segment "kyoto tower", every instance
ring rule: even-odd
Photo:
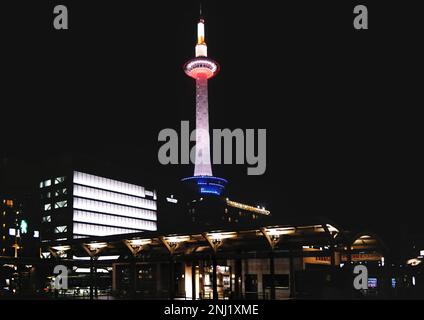
[[[205,41],[205,24],[204,19],[200,18],[197,25],[197,43],[195,47],[195,57],[186,62],[184,66],[184,70],[187,75],[195,80],[196,86],[196,130],[195,163],[194,176],[181,180],[189,183],[196,188],[198,192],[202,194],[221,195],[228,180],[212,176],[212,170],[210,148],[209,115],[208,104],[208,80],[213,77],[219,72],[220,68],[218,63],[212,59],[207,57],[207,45]]]

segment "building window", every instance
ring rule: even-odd
[[[63,183],[65,181],[65,177],[59,177],[55,178],[54,184],[56,185],[57,184]]]
[[[46,194],[41,193],[43,194],[41,194],[41,199],[50,199],[52,195],[53,194],[49,191],[50,192],[46,192]]]
[[[48,187],[51,186],[51,180],[50,179],[40,182],[40,188]]]
[[[63,208],[67,207],[67,200],[63,200],[65,201],[60,201],[55,203],[55,209]]]
[[[16,229],[12,228],[10,228],[9,231],[9,235],[11,236],[15,236],[16,234]]]
[[[36,231],[35,229],[33,237],[35,238],[39,238],[39,231]]]
[[[57,226],[54,231],[56,233],[63,233],[67,232],[67,226]]]
[[[11,208],[13,207],[13,200],[5,200],[4,202],[6,205],[7,206]]]
[[[44,207],[44,211],[52,210],[51,209],[51,204],[45,204]]]
[[[56,190],[55,195],[57,197],[62,195],[66,195],[67,193],[67,188],[62,188],[64,189],[60,189]]]
[[[44,216],[42,219],[43,224],[45,222],[51,222],[51,216]]]

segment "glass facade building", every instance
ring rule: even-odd
[[[155,190],[147,190],[142,186],[132,184],[77,171],[73,171],[67,176],[51,177],[40,182],[40,188],[42,219],[42,225],[41,234],[42,242],[59,241],[82,238],[92,236],[104,236],[120,234],[125,234],[143,231],[157,231],[157,195]]]

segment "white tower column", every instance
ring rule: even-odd
[[[206,77],[200,77],[196,79],[196,152],[194,176],[212,176],[210,149],[209,118],[208,109],[208,81]]]

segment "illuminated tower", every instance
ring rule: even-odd
[[[220,68],[217,62],[207,57],[207,45],[205,41],[205,23],[201,17],[197,25],[197,43],[195,47],[195,57],[189,60],[184,66],[185,73],[196,81],[196,137],[195,164],[194,177],[182,179],[194,185],[201,194],[221,195],[227,182],[225,179],[212,176],[211,156],[210,151],[209,115],[208,106],[208,80],[213,77],[218,73]]]

